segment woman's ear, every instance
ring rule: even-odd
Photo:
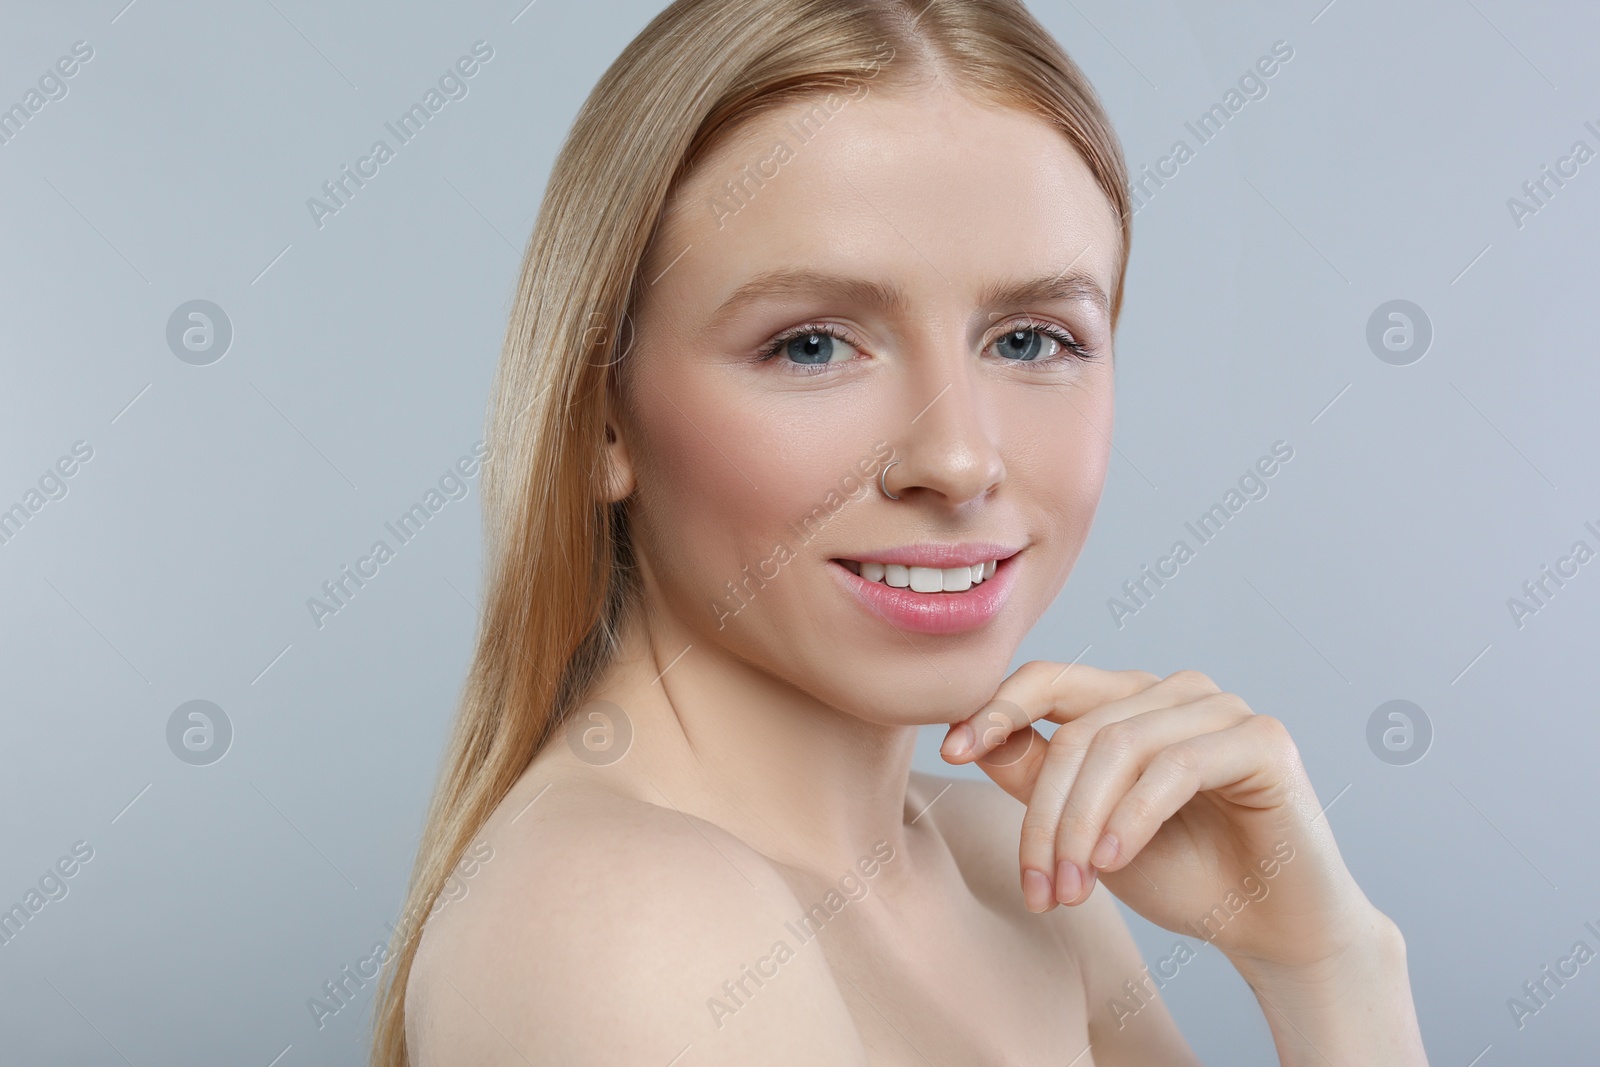
[[[624,428],[608,398],[605,417],[603,455],[604,483],[600,491],[601,503],[612,503],[622,500],[632,493],[635,485],[635,477]]]

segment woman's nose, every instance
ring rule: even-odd
[[[964,367],[946,372],[941,380],[920,374],[897,406],[908,420],[902,428],[891,428],[890,438],[901,461],[886,478],[888,490],[907,502],[934,499],[947,507],[957,507],[987,495],[1005,478],[1005,467],[999,445],[997,420],[985,404],[977,376]]]

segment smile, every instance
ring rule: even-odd
[[[964,592],[994,575],[999,561],[993,559],[969,565],[941,568],[909,565],[897,563],[867,562],[841,559],[836,561],[867,581],[879,582],[893,588],[908,588],[917,593]]]
[[[829,560],[828,567],[871,620],[899,629],[938,635],[951,635],[979,629],[997,617],[1008,600],[1017,576],[1021,551],[1008,546],[990,544],[971,546],[923,546],[879,553],[877,559],[861,560],[839,557]]]

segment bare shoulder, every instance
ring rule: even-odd
[[[931,818],[973,892],[987,905],[1003,914],[1032,923],[1042,920],[1052,936],[1062,935],[1063,950],[1081,959],[1085,944],[1093,944],[1092,928],[1104,925],[1107,916],[1078,909],[1058,908],[1041,917],[1027,911],[1020,888],[1019,850],[1025,807],[988,779],[950,778],[912,771],[910,804]]]
[[[1027,911],[1020,888],[1019,849],[1025,806],[987,779],[956,779],[912,772],[912,805],[938,820],[936,824],[969,886],[989,907],[1038,927],[1057,940],[1079,967],[1087,1000],[1089,1035],[1099,1067],[1123,1067],[1156,1062],[1182,1067],[1200,1067],[1200,1062],[1182,1036],[1149,976],[1145,961],[1111,892],[1099,883],[1084,902],[1074,907],[1058,907],[1039,916]],[[1142,993],[1133,998],[1124,983],[1131,980]]]
[[[718,827],[668,808],[625,797],[579,778],[538,781],[525,777],[492,816],[470,854],[493,857],[476,864],[461,886],[427,921],[407,987],[407,1038],[413,1067],[453,1064],[600,1065],[673,1062],[689,1046],[696,1064],[770,1063],[780,1065],[824,1062],[864,1066],[865,1053],[822,954],[783,952],[785,917],[801,910],[788,885],[769,861]]]
[[[1009,906],[1003,899],[1010,895],[1021,908],[1021,896],[1018,887],[1017,862],[1024,806],[987,779],[951,778],[912,771],[907,796],[919,819],[931,819],[974,892],[991,904]]]

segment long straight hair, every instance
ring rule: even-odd
[[[1070,57],[1019,0],[674,0],[623,51],[586,99],[556,159],[523,263],[487,418],[488,459],[484,468],[485,575],[476,647],[417,853],[401,924],[394,930],[374,1016],[373,1067],[406,1067],[405,992],[422,925],[467,845],[615,655],[621,622],[640,596],[624,502],[602,503],[608,398],[617,397],[641,271],[669,197],[684,174],[737,125],[798,97],[850,90],[870,77],[872,89],[914,89],[932,75],[946,78],[980,101],[1036,113],[1057,128],[1082,157],[1121,221],[1121,264],[1111,305],[1115,328],[1132,234],[1126,170],[1119,142],[1089,82]]]

